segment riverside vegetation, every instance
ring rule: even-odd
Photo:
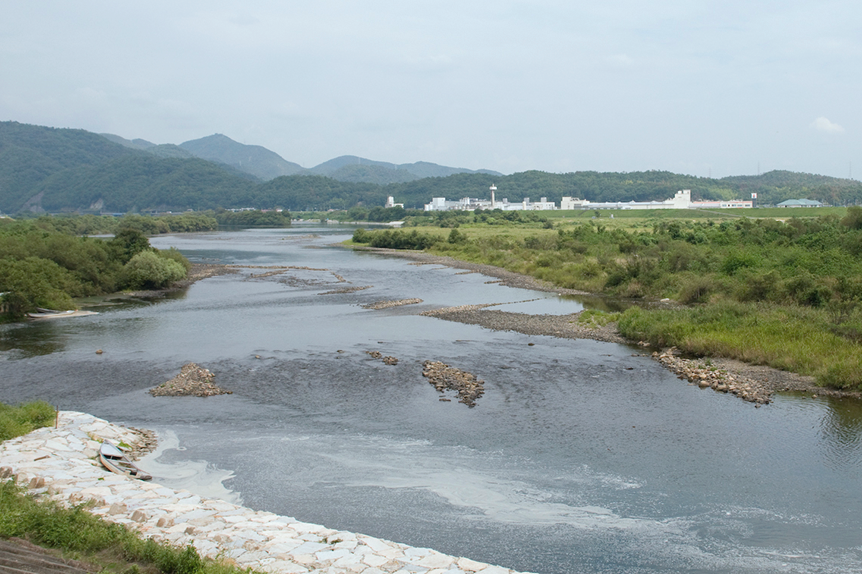
[[[540,279],[555,286],[629,299],[670,300],[659,306],[633,306],[614,318],[622,335],[634,341],[646,341],[656,347],[674,346],[691,355],[732,358],[816,377],[819,384],[843,390],[862,391],[862,207],[850,207],[815,217],[782,219],[755,219],[727,213],[636,214],[620,212],[611,220],[608,213],[589,212],[583,221],[550,220],[532,212],[515,217],[502,211],[440,214],[431,226],[412,230],[356,231],[352,242],[383,248],[420,249],[466,261],[493,265]]]
[[[221,210],[202,213],[188,213],[158,217],[131,215],[120,217],[87,215],[77,216],[45,216],[22,220],[0,219],[0,294],[0,301],[7,309],[7,317],[18,319],[39,307],[62,310],[74,308],[73,298],[106,294],[121,290],[160,289],[186,277],[192,264],[176,250],[159,250],[151,247],[146,236],[166,233],[212,231],[221,226],[266,227],[290,226],[290,212],[233,211]],[[92,234],[113,234],[114,238],[92,238]]]
[[[7,314],[14,320],[39,307],[61,310],[76,308],[72,298],[106,294],[122,289],[159,289],[186,277],[191,265],[176,249],[158,250],[151,247],[146,236],[138,230],[131,227],[123,227],[110,239],[94,238],[76,235],[63,225],[54,225],[54,220],[41,219],[33,221],[10,222],[0,225],[0,291]]]
[[[49,499],[40,499],[29,494],[13,480],[0,480],[0,538],[19,537],[44,547],[59,550],[66,557],[93,565],[100,571],[128,574],[233,574],[247,571],[219,562],[201,558],[193,546],[180,548],[146,539],[121,525],[109,523],[87,512],[84,504],[69,508]],[[0,441],[16,437],[53,423],[55,412],[52,406],[43,402],[33,402],[14,407],[0,403]]]

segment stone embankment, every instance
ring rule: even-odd
[[[57,428],[44,428],[0,444],[0,476],[13,479],[29,488],[32,494],[52,497],[66,504],[88,503],[90,512],[110,521],[138,530],[145,536],[180,546],[193,545],[204,556],[226,559],[240,567],[276,573],[299,574],[318,571],[330,574],[515,574],[511,570],[437,552],[349,532],[335,530],[267,512],[256,511],[223,501],[203,498],[183,490],[176,491],[158,484],[158,477],[152,482],[143,482],[107,472],[97,461],[96,454],[101,440],[136,445],[142,438],[137,431],[117,426],[83,413],[61,411]]]
[[[744,400],[758,405],[770,403],[770,390],[758,381],[744,376],[732,374],[725,370],[716,368],[707,364],[702,360],[685,359],[679,356],[676,348],[669,348],[660,353],[655,351],[652,356],[668,369],[685,379],[703,389],[710,388],[719,392],[731,393]]]

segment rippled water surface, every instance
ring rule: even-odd
[[[252,278],[272,270],[252,269],[199,282],[181,294],[154,302],[134,301],[106,308],[97,316],[0,326],[0,400],[11,403],[36,397],[115,421],[159,431],[161,451],[143,461],[160,481],[335,528],[352,530],[523,570],[539,572],[856,572],[862,569],[862,406],[856,401],[784,395],[760,410],[733,397],[690,387],[633,347],[499,332],[416,315],[421,310],[450,305],[501,303],[498,309],[527,313],[572,313],[588,304],[541,293],[503,287],[483,275],[330,247],[350,231],[297,227],[287,230],[264,230],[161,237],[152,241],[159,248],[176,246],[194,261],[296,267],[284,273]],[[455,400],[444,402],[421,375],[423,360],[440,360],[483,378],[486,391],[473,410]],[[208,398],[152,398],[146,390],[174,376],[190,360],[209,368],[235,394]],[[377,311],[361,308],[363,303],[421,297],[423,304]],[[400,359],[392,367],[366,354],[373,349]]]

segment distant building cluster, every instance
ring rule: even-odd
[[[753,200],[691,201],[691,190],[680,190],[671,198],[661,201],[635,202],[592,202],[570,197],[562,197],[560,210],[593,209],[636,209],[640,210],[657,209],[694,209],[727,208],[753,208]]]
[[[588,200],[570,197],[562,197],[559,210],[618,209],[626,210],[677,209],[740,208],[753,208],[753,200],[691,201],[691,190],[681,190],[676,192],[674,197],[662,201],[632,202],[592,202]],[[473,211],[479,209],[487,210],[498,209],[505,211],[528,210],[557,210],[555,202],[550,202],[543,196],[539,202],[530,202],[529,197],[518,203],[510,203],[507,198],[500,201],[495,200],[496,186],[491,186],[491,201],[472,198],[465,198],[455,201],[449,201],[442,197],[432,198],[432,202],[424,205],[425,211]]]
[[[550,202],[543,196],[539,202],[531,202],[529,198],[524,198],[523,202],[511,203],[506,198],[501,201],[494,201],[482,200],[474,198],[465,198],[455,201],[449,201],[442,197],[432,198],[431,203],[425,204],[424,211],[473,211],[479,209],[487,210],[498,209],[505,211],[536,210],[553,210],[557,208],[555,202]]]

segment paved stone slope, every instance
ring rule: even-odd
[[[191,544],[203,555],[211,557],[221,556],[235,562],[240,567],[285,574],[316,572],[355,574],[515,574],[512,570],[447,555],[428,549],[412,547],[359,534],[335,530],[266,512],[255,511],[220,500],[204,499],[187,491],[175,491],[153,482],[144,482],[106,472],[96,459],[99,442],[104,439],[133,445],[142,438],[136,431],[114,425],[84,413],[60,412],[58,429],[45,428],[0,444],[0,478],[14,477],[34,492],[47,494],[68,503],[92,502],[91,512],[112,521],[140,530],[145,536],[179,545]]]

